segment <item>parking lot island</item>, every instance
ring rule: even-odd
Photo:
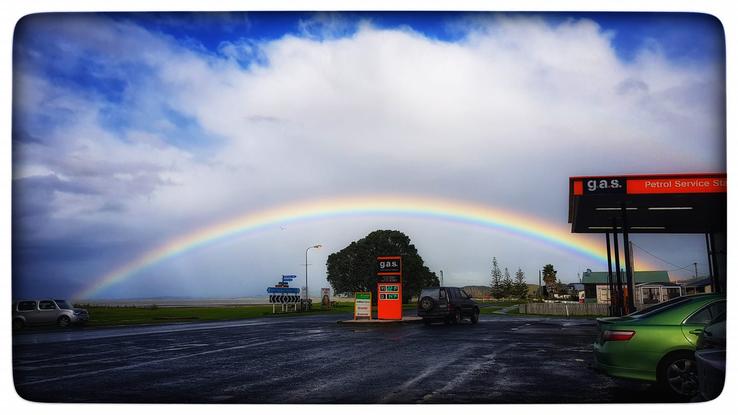
[[[351,324],[368,325],[377,324],[382,325],[403,324],[422,323],[422,318],[413,316],[403,316],[402,319],[391,319],[393,320],[385,319],[360,319],[340,320],[336,322],[339,324]]]

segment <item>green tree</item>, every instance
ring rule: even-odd
[[[439,286],[439,281],[435,273],[430,271],[407,235],[397,230],[376,230],[359,240],[353,242],[343,249],[328,256],[327,263],[327,280],[336,293],[349,294],[359,291],[371,291],[375,301],[377,296],[376,256],[401,256],[403,261],[403,276],[402,291],[403,303],[408,303],[413,296],[418,294],[423,287]]]
[[[556,292],[556,284],[557,280],[556,276],[557,272],[552,264],[546,264],[543,269],[543,280],[545,284],[546,289],[546,293],[547,297],[550,293]]]
[[[493,257],[492,266],[490,287],[492,288],[491,293],[494,299],[503,297],[502,274],[497,262],[496,257]]]
[[[508,269],[507,266],[504,270],[504,276],[502,281],[502,285],[503,297],[509,297],[513,295],[513,290],[514,284]]]
[[[515,274],[515,278],[513,292],[515,296],[521,299],[526,299],[528,295],[528,287],[524,272],[519,268]]]

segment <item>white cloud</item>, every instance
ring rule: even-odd
[[[54,218],[107,225],[113,217],[136,233],[170,235],[238,213],[316,195],[396,191],[470,199],[519,210],[551,220],[565,221],[567,178],[572,175],[725,170],[721,79],[711,66],[682,68],[666,60],[656,47],[645,50],[631,63],[622,62],[614,52],[609,34],[589,20],[570,20],[554,27],[540,19],[504,16],[467,22],[467,36],[455,43],[432,40],[409,30],[381,30],[364,22],[351,37],[329,37],[325,33],[347,30],[343,21],[302,22],[306,37],[291,36],[259,42],[238,37],[221,44],[217,55],[179,45],[175,40],[131,24],[92,18],[58,23],[47,29],[57,31],[70,53],[88,54],[108,72],[129,80],[124,100],[119,104],[21,73],[22,82],[30,83],[14,108],[25,113],[69,111],[70,117],[47,132],[46,145],[24,144],[17,163],[16,178],[52,171],[57,177],[82,183],[96,193],[57,195],[52,201]],[[182,122],[166,116],[169,109],[191,119],[199,128],[184,146],[178,140]],[[113,132],[101,120],[101,112],[111,107],[129,120]],[[106,206],[125,206],[113,213]]]

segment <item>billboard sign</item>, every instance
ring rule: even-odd
[[[377,259],[377,269],[378,319],[386,319],[397,320],[402,319],[402,256],[379,256]]]
[[[693,177],[689,178],[660,178],[638,179],[631,179],[627,181],[627,194],[663,194],[686,193],[727,193],[727,178]]]
[[[402,260],[401,256],[379,256],[377,259],[376,274],[378,283],[401,283],[402,269]]]
[[[331,292],[330,288],[321,288],[321,297],[320,295],[321,301],[321,306],[324,307],[330,307],[331,303],[331,297],[330,299]]]
[[[377,258],[377,275],[401,275],[402,271],[402,260],[400,256],[381,256]]]
[[[630,195],[649,194],[682,194],[705,193],[727,193],[727,176],[718,174],[708,174],[704,175],[670,175],[638,176],[630,177],[624,176],[586,177],[571,177],[571,191],[574,196],[601,194],[626,194]]]

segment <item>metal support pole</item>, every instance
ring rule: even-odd
[[[620,316],[624,315],[624,301],[622,287],[621,271],[620,267],[619,244],[618,236],[617,231],[616,221],[617,220],[613,219],[613,237],[614,251],[616,271],[616,277],[617,285],[616,290],[617,294],[618,314]]]
[[[718,293],[722,292],[722,286],[720,282],[720,275],[718,267],[718,262],[715,247],[715,240],[714,233],[709,233],[709,238],[711,250],[712,255],[711,255],[713,270],[713,276],[712,280],[714,285],[714,292]]]
[[[318,249],[322,247],[321,243],[316,245],[312,246],[311,246],[306,249],[305,254],[305,303],[306,307],[308,307],[310,303],[309,293],[308,286],[308,253],[309,249],[314,248]]]
[[[625,203],[621,203],[623,241],[625,260],[626,273],[628,296],[628,313],[635,311],[635,298],[633,275],[631,252],[629,238],[627,216]]]
[[[612,269],[611,247],[610,240],[610,232],[605,232],[606,240],[607,257],[608,265],[608,290],[610,303],[609,310],[609,316],[615,316],[616,298],[614,288]]]
[[[705,237],[707,253],[708,267],[709,275],[711,283],[712,283],[713,277],[713,267],[711,259],[712,254],[711,249],[709,236],[706,232]]]

